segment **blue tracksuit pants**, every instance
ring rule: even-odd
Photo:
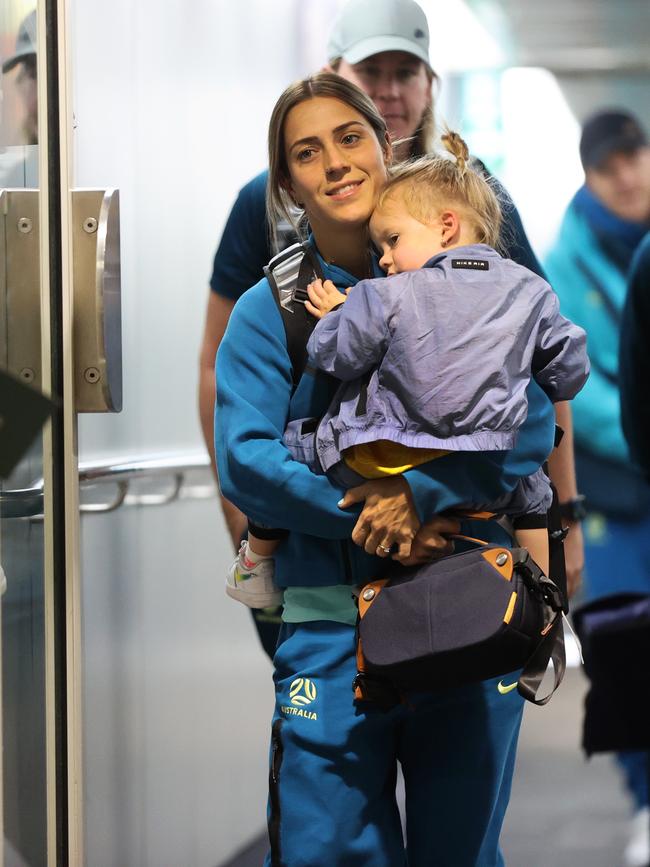
[[[273,725],[270,768],[269,829],[271,848],[264,865],[272,867],[499,867],[504,864],[498,841],[510,791],[523,702],[515,689],[504,696],[497,691],[498,679],[432,694],[411,695],[408,702],[388,712],[353,702],[352,682],[356,672],[354,628],[338,622],[321,621],[283,625],[275,658],[276,706]],[[406,789],[407,844],[405,849],[395,794],[397,760],[401,763]]]

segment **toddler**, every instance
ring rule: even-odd
[[[344,294],[330,281],[315,281],[308,288],[307,310],[319,320],[307,345],[311,364],[342,382],[325,416],[316,423],[290,422],[283,439],[293,456],[347,489],[366,480],[397,474],[455,451],[510,450],[527,413],[526,388],[532,375],[553,402],[572,399],[588,378],[585,332],[560,315],[557,297],[541,277],[495,252],[501,221],[500,204],[486,180],[470,167],[467,146],[456,133],[447,133],[442,139],[451,157],[425,157],[393,169],[370,220],[370,235],[387,278],[362,280]],[[541,469],[496,503],[462,505],[463,510],[490,510],[512,517],[518,540],[546,573],[548,566],[546,513],[551,501],[550,483]],[[273,554],[284,531],[249,525],[249,535],[227,577],[227,593],[254,608],[280,603],[281,595],[273,583]],[[410,551],[410,540],[387,538],[378,546],[377,555],[405,559]]]

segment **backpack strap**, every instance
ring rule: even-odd
[[[306,309],[307,285],[315,279],[323,279],[323,274],[316,254],[309,242],[295,243],[273,258],[264,269],[264,273],[270,285],[283,320],[287,341],[287,347],[291,363],[293,391],[295,390],[307,365],[307,343],[317,321]]]

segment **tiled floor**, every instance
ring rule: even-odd
[[[572,667],[567,673],[565,681],[548,706],[541,708],[531,706],[526,709],[511,801],[502,837],[502,845],[508,867],[621,867],[620,854],[624,845],[629,812],[618,777],[609,757],[597,756],[586,762],[579,748],[581,707],[585,683],[580,671]],[[266,841],[263,837],[225,867],[261,867],[266,849]]]

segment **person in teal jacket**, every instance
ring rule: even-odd
[[[288,420],[322,415],[332,394],[325,377],[307,369],[293,392],[291,363],[282,318],[268,281],[264,278],[241,297],[234,309],[218,353],[215,434],[222,493],[257,523],[285,527],[290,531],[276,555],[276,580],[284,590],[283,624],[274,660],[276,700],[271,736],[268,813],[270,848],[265,865],[368,867],[430,867],[499,867],[504,864],[498,841],[511,786],[523,701],[516,691],[501,695],[494,680],[434,693],[409,695],[407,702],[388,711],[354,699],[356,607],[351,589],[387,565],[375,554],[388,526],[414,516],[421,525],[413,544],[411,562],[423,562],[452,549],[445,535],[457,531],[458,524],[436,514],[459,503],[499,496],[541,465],[554,445],[554,417],[552,405],[534,381],[528,387],[529,412],[513,451],[459,454],[412,469],[402,476],[372,481],[346,492],[293,459],[281,440]],[[385,178],[391,150],[384,120],[364,93],[337,75],[322,73],[288,87],[275,106],[269,130],[271,209],[303,208],[313,234],[310,240],[325,276],[342,290],[377,272],[367,248],[367,223]],[[406,789],[407,852],[395,796],[396,762],[402,765]],[[490,538],[498,538],[498,528],[490,528]]]
[[[586,569],[585,594],[588,601],[621,592],[650,592],[650,487],[631,459],[622,428],[619,387],[619,337],[627,291],[628,271],[635,251],[650,226],[650,149],[645,132],[635,117],[624,111],[612,110],[595,113],[584,125],[579,147],[586,180],[568,206],[555,243],[544,263],[549,281],[559,297],[562,314],[585,329],[592,372],[586,385],[573,402],[574,431],[578,488],[586,497],[587,514],[584,523]],[[637,812],[635,827],[642,829],[633,838],[624,856],[627,867],[648,864],[648,759],[644,753],[618,753]],[[596,723],[587,716],[586,726]]]

